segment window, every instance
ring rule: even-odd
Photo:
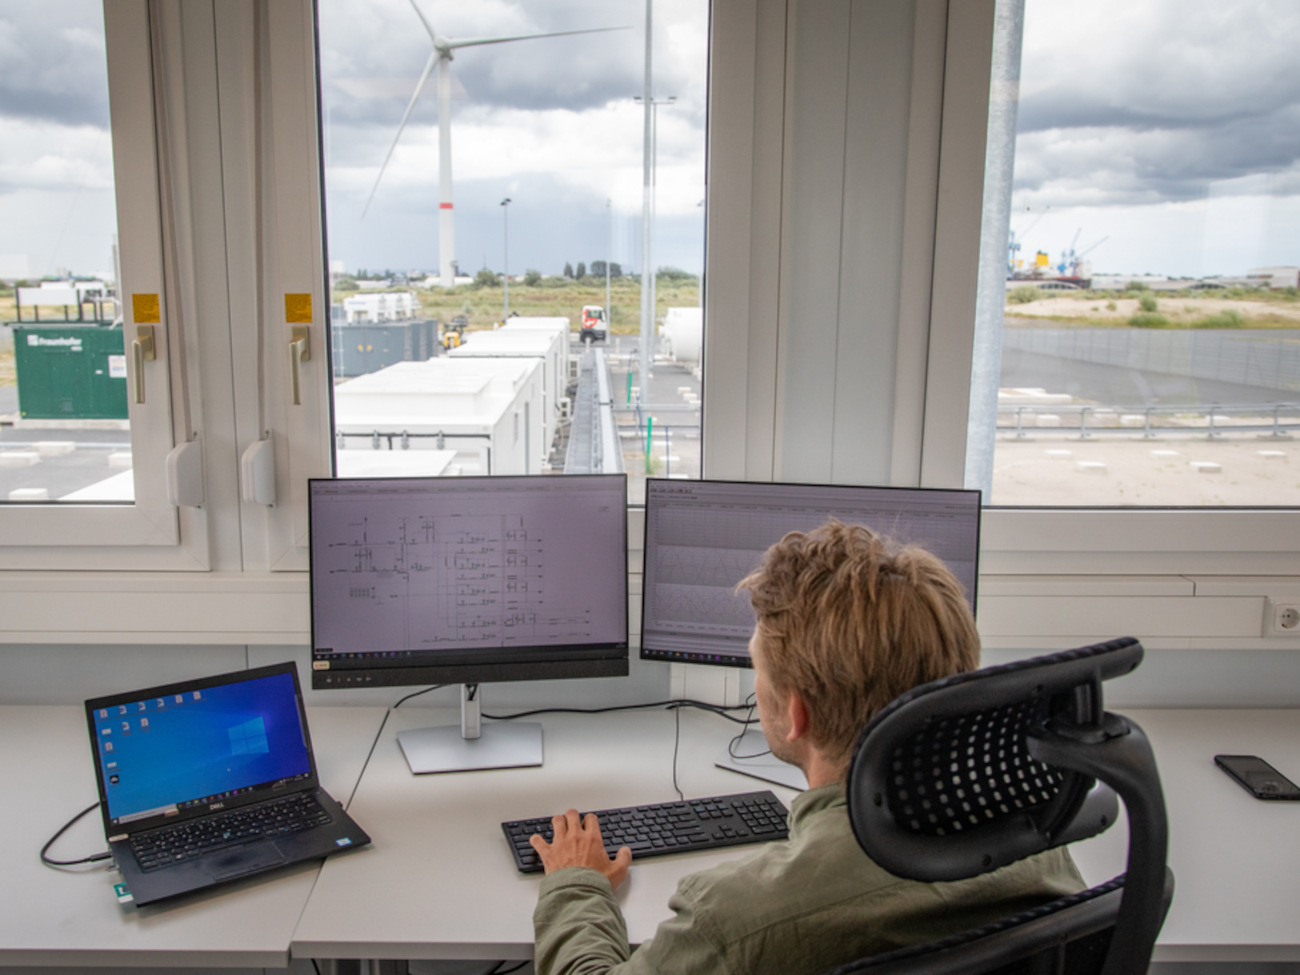
[[[0,104],[1,144],[9,187],[0,200],[0,321],[4,322],[0,346],[0,413],[10,421],[0,429],[0,502],[62,500],[130,501],[134,493],[125,347],[118,287],[117,232],[104,27],[101,4],[82,0],[43,9],[17,2],[0,6],[0,40],[4,90]]]
[[[168,499],[165,467],[175,444],[170,356],[177,348],[173,327],[178,313],[164,287],[158,170],[153,113],[153,69],[148,12],[144,2],[109,4],[66,0],[40,9],[18,2],[0,4],[0,127],[0,145],[10,189],[0,195],[1,315],[5,322],[0,351],[0,414],[0,534],[7,540],[0,566],[89,567],[94,549],[114,567],[200,567],[181,543],[186,530],[197,543],[203,532]]]
[[[632,501],[640,500],[644,475],[699,477],[705,126],[708,4],[658,4],[654,10],[651,103],[646,107],[646,6],[639,0],[584,6],[527,1],[509,8],[419,0],[415,4],[325,0],[318,7],[326,217],[330,275],[336,471],[341,476],[402,472],[425,475],[550,473],[627,470]],[[509,436],[508,413],[529,425],[522,436]],[[642,317],[653,318],[648,346],[641,338]],[[653,285],[643,313],[642,278]]]
[[[1300,107],[1300,83],[1290,40],[1300,25],[1300,12],[1284,1],[1225,4],[1094,3],[1082,8],[1031,0],[1000,4],[989,139],[985,219],[967,478],[994,506],[1252,507],[1300,505],[1300,220],[1299,157],[1293,136]]]

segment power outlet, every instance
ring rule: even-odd
[[[1278,601],[1270,598],[1266,600],[1266,608],[1265,631],[1266,635],[1291,635],[1300,636],[1300,601]]]

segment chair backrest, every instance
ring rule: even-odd
[[[1117,796],[1123,799],[1131,828],[1127,874],[1111,885],[931,946],[920,946],[851,965],[846,971],[924,970],[993,971],[1015,959],[1057,949],[1072,929],[1100,960],[1084,971],[1144,972],[1172,892],[1172,878],[1166,869],[1167,827],[1160,783],[1148,741],[1135,723],[1104,711],[1102,682],[1133,671],[1144,656],[1140,642],[1126,638],[937,680],[902,695],[875,716],[858,741],[848,779],[849,814],[858,843],[873,860],[897,876],[927,882],[955,881],[982,874],[1039,852],[1100,833],[1117,819]],[[937,951],[963,960],[951,969],[938,968]]]

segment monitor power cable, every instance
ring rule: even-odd
[[[53,867],[62,867],[79,865],[107,860],[111,858],[111,852],[105,851],[81,858],[72,860],[56,860],[49,857],[48,852],[56,841],[75,824],[88,814],[100,807],[101,803],[97,801],[77,814],[62,827],[45,843],[40,852],[40,858],[43,864]]]

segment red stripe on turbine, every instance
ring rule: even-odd
[[[449,202],[443,202],[439,204],[441,209],[453,209],[453,204]]]

